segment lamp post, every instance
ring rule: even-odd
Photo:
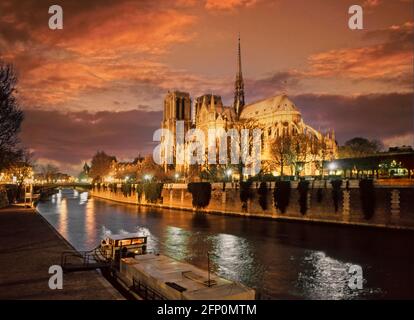
[[[333,171],[335,171],[337,167],[336,163],[332,162],[330,163],[329,163],[328,167],[330,171],[330,173]],[[336,175],[336,172],[335,173]]]
[[[232,169],[227,169],[226,171],[226,175],[229,181],[231,181],[232,173],[233,173]]]

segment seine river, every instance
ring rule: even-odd
[[[154,250],[180,260],[188,262],[207,270],[207,253],[210,252],[211,270],[224,277],[239,281],[256,289],[262,299],[351,299],[414,298],[414,232],[405,232],[323,225],[221,216],[173,210],[160,210],[116,203],[89,197],[87,192],[80,193],[70,189],[64,189],[47,201],[39,203],[37,209],[77,250],[88,250],[97,246],[105,233],[134,232],[138,230],[149,235],[149,250]],[[348,272],[352,265],[361,266],[363,274],[363,289],[350,289],[348,285],[351,276]]]

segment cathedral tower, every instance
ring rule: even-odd
[[[164,105],[163,120],[161,124],[161,127],[170,131],[173,136],[174,146],[174,157],[177,149],[175,143],[177,135],[184,136],[191,127],[191,99],[189,93],[177,91],[171,91],[173,92],[168,92],[164,100]],[[178,133],[177,121],[183,121],[184,126],[183,128],[183,132],[179,131]],[[164,168],[167,172],[169,166],[164,162]],[[162,161],[166,159],[164,154],[162,152],[161,156],[163,160]],[[182,167],[177,166],[175,169],[182,170]]]
[[[239,35],[238,42],[238,52],[237,59],[238,57],[237,70],[235,83],[234,102],[234,108],[238,119],[239,117],[245,104],[244,91],[244,85],[242,73],[241,58],[240,37]]]

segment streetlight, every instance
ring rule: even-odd
[[[150,176],[152,175],[146,174],[144,176],[144,180],[150,181],[152,177]]]
[[[332,171],[336,169],[337,167],[335,163],[334,162],[330,162],[332,163],[329,163],[328,168]]]
[[[177,174],[176,172],[174,176],[176,180],[178,180],[180,176],[178,173]]]
[[[229,180],[231,180],[232,174],[233,173],[232,169],[227,169],[226,172],[225,172]]]

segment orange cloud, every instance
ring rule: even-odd
[[[213,10],[231,10],[240,7],[250,7],[255,5],[260,0],[207,0],[205,6],[206,9]]]
[[[348,49],[333,50],[326,52],[313,55],[308,59],[311,66],[311,70],[309,74],[315,77],[324,77],[329,76],[331,77],[342,76],[359,79],[384,77],[392,75],[397,76],[410,71],[410,67],[413,55],[409,52],[398,52],[386,55],[378,55],[382,48],[382,45],[378,46],[364,48]]]
[[[137,53],[162,54],[170,45],[190,40],[193,36],[192,32],[187,31],[189,26],[194,23],[195,17],[172,9],[168,10],[158,9],[158,10],[143,8],[135,3],[124,2],[110,7],[103,7],[93,12],[83,12],[67,20],[62,33],[41,29],[37,30],[33,35],[35,40],[81,54],[104,57],[122,52],[123,56],[129,52]]]
[[[195,23],[195,17],[178,9],[177,6],[191,6],[190,0],[184,0],[164,10],[165,5],[149,1],[135,2],[123,1],[97,6],[90,3],[78,7],[71,2],[63,4],[65,16],[63,31],[51,31],[44,22],[46,14],[42,22],[36,18],[47,12],[47,6],[30,7],[34,3],[23,1],[15,6],[12,13],[6,15],[0,21],[0,25],[5,31],[0,37],[1,58],[11,61],[19,68],[19,95],[25,106],[58,107],[63,105],[70,109],[82,107],[81,97],[85,99],[85,92],[90,94],[89,101],[93,100],[95,93],[102,98],[102,92],[113,90],[113,95],[121,94],[118,89],[128,83],[153,83],[155,87],[166,85],[161,79],[171,84],[178,80],[167,75],[171,73],[163,64],[154,62],[158,56],[165,54],[172,45],[188,41],[193,38],[194,32],[188,27]],[[18,5],[24,6],[25,11],[40,11],[32,20],[16,16],[22,13]],[[108,101],[98,100],[94,103],[82,106],[93,108],[100,104],[100,109],[107,108]],[[125,106],[130,108],[146,102],[136,100],[133,106]],[[24,21],[17,25],[16,21]]]
[[[358,48],[353,48],[337,49],[312,55],[308,59],[310,69],[304,73],[306,76],[315,77],[332,77],[356,79],[369,79],[383,81],[389,80],[396,81],[404,81],[408,78],[412,79],[413,57],[413,48],[412,39],[414,27],[414,22],[407,22],[401,25],[395,25],[385,29],[368,32],[365,37],[367,40],[376,39],[386,39],[382,43]]]
[[[380,0],[365,0],[363,3],[363,7],[368,7],[370,8],[378,6],[380,4]]]

